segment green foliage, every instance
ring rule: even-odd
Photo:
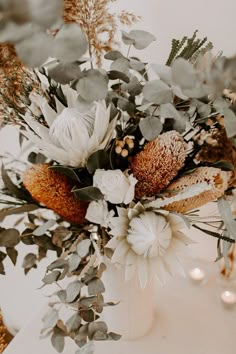
[[[195,31],[192,37],[189,38],[185,35],[181,40],[175,39],[172,40],[171,51],[167,60],[166,65],[170,66],[173,63],[175,59],[180,57],[190,61],[195,61],[197,57],[201,54],[204,55],[205,53],[213,48],[213,46],[211,42],[207,42],[207,37],[201,40],[202,39],[197,38],[197,32],[199,31]]]

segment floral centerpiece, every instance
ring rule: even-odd
[[[115,305],[104,300],[103,274],[110,263],[120,267],[125,282],[137,277],[141,288],[145,288],[154,278],[163,284],[169,275],[182,274],[181,255],[192,241],[183,231],[192,226],[218,239],[218,259],[226,257],[236,238],[235,222],[229,203],[235,185],[236,151],[235,147],[236,121],[235,113],[236,59],[213,55],[211,42],[197,38],[197,32],[190,38],[174,39],[169,57],[165,65],[145,62],[131,55],[133,47],[142,51],[156,39],[152,34],[141,30],[122,31],[122,41],[127,47],[127,54],[112,48],[117,44],[114,37],[118,20],[127,25],[139,19],[132,14],[124,12],[118,16],[110,14],[107,8],[109,1],[38,1],[24,0],[25,6],[19,7],[14,0],[1,4],[2,17],[1,44],[2,59],[1,74],[1,124],[18,124],[24,151],[26,151],[25,139],[30,142],[31,151],[26,165],[19,163],[15,169],[7,159],[2,168],[4,206],[0,213],[1,219],[13,214],[23,214],[26,227],[21,233],[14,227],[9,229],[1,228],[0,239],[0,273],[4,274],[4,259],[9,256],[14,264],[17,258],[16,246],[20,243],[38,246],[38,254],[28,253],[22,263],[26,274],[46,255],[48,250],[55,251],[55,259],[47,268],[43,284],[58,283],[67,276],[69,284],[53,295],[58,298],[45,317],[43,334],[51,336],[52,343],[59,353],[63,351],[65,336],[71,337],[81,349],[77,353],[90,352],[93,340],[120,339],[119,335],[109,331],[105,322],[100,319],[104,306]],[[198,217],[198,208],[211,201],[218,201],[219,217],[213,220]],[[72,309],[72,314],[65,322],[60,313],[61,306]],[[48,218],[47,209],[54,211],[54,218]]]

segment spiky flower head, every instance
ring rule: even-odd
[[[167,189],[171,191],[171,193],[181,191],[188,187],[194,186],[198,184],[205,183],[209,184],[209,189],[195,196],[168,204],[165,208],[170,211],[174,211],[178,213],[185,213],[189,211],[200,207],[223,196],[225,192],[229,186],[229,182],[232,174],[231,172],[223,171],[220,169],[212,167],[199,167],[192,172],[185,175],[179,178],[170,184]]]
[[[23,175],[23,184],[35,200],[52,210],[66,220],[70,221],[70,222],[79,224],[85,222],[85,216],[88,203],[78,200],[76,197],[71,191],[75,183],[67,177],[49,168],[49,164],[36,164],[26,170]]]
[[[169,131],[158,136],[158,138],[146,144],[143,150],[135,156],[130,167],[135,177],[138,181],[135,193],[136,197],[141,198],[145,196],[153,196],[155,195],[168,186],[168,185],[177,174],[179,170],[183,167],[185,159],[187,154],[186,145],[183,139],[179,133],[175,131]]]
[[[111,261],[116,264],[123,265],[125,270],[125,279],[129,280],[137,274],[141,285],[144,289],[151,279],[155,278],[164,284],[166,276],[180,273],[184,274],[178,259],[178,254],[184,252],[186,248],[185,246],[192,242],[179,230],[186,228],[186,224],[181,217],[163,210],[157,212],[145,210],[139,202],[134,208],[117,208],[118,216],[111,218],[110,223],[111,235],[113,236],[106,246],[114,250]]]
[[[48,128],[35,120],[31,113],[27,113],[24,117],[24,120],[31,129],[24,132],[24,135],[36,145],[42,152],[45,156],[62,164],[74,167],[81,167],[86,165],[87,160],[91,154],[101,149],[105,149],[112,139],[116,122],[116,117],[110,123],[110,107],[107,108],[105,101],[99,101],[94,103],[91,109],[85,112],[81,109],[78,103],[78,93],[67,85],[61,88],[67,101],[67,107],[56,99],[56,111],[44,100],[38,100],[44,118],[48,125]]]

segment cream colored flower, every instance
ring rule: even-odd
[[[114,211],[113,210],[109,211],[108,208],[107,202],[104,200],[97,200],[99,201],[94,201],[90,202],[90,203],[87,210],[85,218],[89,221],[96,224],[100,225],[103,227],[108,227],[108,225],[111,219],[114,215]]]
[[[126,280],[131,279],[136,274],[138,274],[141,286],[145,287],[151,278],[157,278],[160,282],[164,283],[168,273],[172,275],[178,273],[183,274],[183,270],[179,262],[178,255],[186,250],[185,246],[192,242],[180,230],[187,227],[181,216],[161,210],[157,212],[143,210],[145,209],[139,204],[133,209],[118,208],[118,216],[112,219],[110,224],[112,239],[108,242],[107,247],[112,248],[114,251],[111,262],[120,264],[125,267],[125,276]]]
[[[120,169],[114,170],[107,170],[97,169],[94,175],[93,182],[94,186],[99,188],[104,195],[104,199],[114,204],[121,204],[119,203],[129,204],[133,200],[134,196],[135,189],[135,185],[137,182],[136,178],[133,177],[133,175],[125,175]]]
[[[38,100],[40,108],[49,127],[48,128],[38,123],[28,112],[24,117],[27,124],[33,131],[29,130],[25,132],[26,136],[35,143],[45,156],[62,164],[74,167],[78,167],[85,166],[88,157],[97,150],[106,148],[113,136],[116,119],[109,123],[110,115],[110,108],[106,108],[105,101],[101,101],[94,104],[92,109],[88,112],[83,112],[78,103],[78,94],[72,89],[67,86],[62,89],[66,98],[68,107],[66,107],[56,99],[57,111],[55,111],[43,100]]]

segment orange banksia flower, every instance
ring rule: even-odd
[[[35,200],[43,204],[65,219],[73,223],[81,223],[85,222],[85,216],[88,203],[78,200],[74,194],[71,191],[75,183],[66,176],[54,171],[50,169],[48,164],[36,164],[25,171],[23,177],[23,184]]]
[[[146,196],[153,196],[168,186],[168,185],[177,174],[179,170],[183,167],[187,152],[185,142],[179,133],[175,131],[170,131],[160,135],[157,139],[146,144],[143,150],[135,156],[131,166],[131,170],[138,181],[135,192],[136,197],[140,198]]]
[[[179,178],[168,186],[167,190],[169,190],[172,192],[177,192],[182,190],[187,187],[193,186],[199,183],[206,183],[212,188],[203,192],[198,195],[179,201],[174,202],[166,206],[165,209],[179,213],[185,213],[189,211],[200,207],[207,203],[215,200],[223,196],[225,192],[229,186],[229,181],[231,177],[232,173],[230,172],[223,171],[217,168],[211,167],[199,167],[192,172]]]
[[[236,186],[236,149],[233,144],[228,138],[225,129],[220,129],[222,130],[217,130],[212,132],[211,136],[207,139],[206,139],[205,143],[200,150],[196,156],[197,161],[214,163],[220,161],[224,161],[228,162],[232,164],[234,168],[232,174],[230,182],[230,186]],[[214,144],[210,144],[213,139]]]

